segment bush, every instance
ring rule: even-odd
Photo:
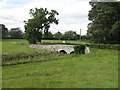
[[[81,44],[82,45],[76,45],[74,48],[75,55],[76,54],[85,54],[85,45]]]
[[[37,42],[35,38],[31,38],[27,41],[31,44],[36,44],[36,42]]]
[[[120,50],[120,45],[116,44],[87,44],[85,45],[92,48],[105,49],[118,50]]]

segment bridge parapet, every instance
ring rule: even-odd
[[[28,47],[33,48],[44,50],[52,51],[61,52],[62,51],[67,53],[68,54],[74,53],[74,46],[76,45],[63,45],[59,44],[55,45],[42,45],[36,44],[32,44]],[[85,54],[90,53],[89,47],[86,47],[85,50]]]
[[[61,52],[59,51],[63,50],[68,54],[69,54],[74,51],[74,45],[59,45],[61,44],[55,45],[39,45],[35,44],[37,45],[32,44],[28,47],[33,48],[45,50],[54,51]]]

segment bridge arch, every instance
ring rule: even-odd
[[[60,50],[59,53],[63,54],[67,54],[68,53],[64,50]]]
[[[74,51],[73,51],[71,52],[70,53],[70,54],[74,54]]]

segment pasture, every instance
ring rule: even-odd
[[[45,51],[33,49],[29,48],[28,45],[27,41],[23,40],[3,40],[2,46],[3,52],[2,54],[10,54],[15,55],[13,54],[19,53],[23,54],[26,53],[30,53],[27,55],[31,55],[34,52],[41,54],[37,56],[30,58],[24,58],[20,60],[16,60],[16,58],[15,57],[12,61],[13,62],[17,64],[15,65],[3,66],[2,71],[2,84],[3,88],[117,88],[118,86],[118,51],[116,50],[108,50],[91,48],[91,52],[90,54],[82,55],[62,55],[52,52]],[[32,62],[30,63],[18,64],[13,61],[25,62],[23,61]],[[53,42],[48,40],[47,41],[43,40],[42,42]],[[71,41],[72,43],[76,42],[80,43],[77,41]],[[10,62],[8,59],[7,65],[9,62],[11,65],[11,60]]]

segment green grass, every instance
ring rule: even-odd
[[[28,42],[26,40],[18,39],[3,39],[2,41],[2,45],[0,40],[0,45],[4,46],[2,48],[2,52],[5,53],[18,53],[27,52],[28,53],[32,51],[36,51],[33,49],[31,49],[27,46],[29,46]],[[77,40],[66,40],[65,39],[66,43],[77,44],[83,43],[87,43],[88,42]],[[42,40],[42,43],[63,43],[61,42],[65,40]]]
[[[2,76],[3,76],[2,80],[2,84],[3,88],[117,88],[118,86],[118,54],[117,50],[113,50],[95,49],[91,48],[92,53],[91,54],[81,55],[70,55],[62,56],[58,54],[51,52],[40,50],[32,49],[27,46],[29,45],[26,40],[3,40],[2,43],[2,50],[3,50],[2,54],[5,55],[11,55],[9,59],[9,56],[8,59],[4,64],[8,64],[11,66],[3,66],[2,71]],[[13,58],[13,60],[8,60],[12,57],[21,55],[25,55],[32,55],[41,54],[38,56],[36,56],[32,58],[25,58],[17,60],[17,58]],[[60,43],[63,41],[55,40],[42,40],[42,42],[56,43]],[[65,42],[72,43],[87,43],[85,42],[76,41],[72,40],[74,41],[67,41]],[[10,64],[15,64],[13,63],[17,64],[17,65],[12,65]],[[16,63],[23,63],[25,64],[19,64]]]
[[[0,39],[0,55],[2,52],[2,41]]]
[[[30,53],[35,51],[35,50],[28,47],[29,45],[27,41],[23,39],[3,39],[2,42],[2,47],[3,45],[2,49],[2,53],[5,54],[14,53],[12,54],[21,53]],[[66,43],[77,44],[83,43],[87,43],[88,42],[77,40],[42,40],[42,43],[62,43],[62,41],[66,41]]]
[[[3,40],[2,41],[2,51],[3,55],[5,52],[5,54],[14,53],[12,54],[19,53],[30,53],[34,51],[35,51],[35,50],[28,47],[29,45],[26,40],[18,39],[5,39]]]
[[[26,63],[30,62],[43,61],[49,60],[49,58],[54,59],[52,60],[62,58],[66,56],[62,56],[54,52],[53,52],[42,50],[35,49],[29,48],[29,45],[26,40],[18,39],[4,39],[2,42],[2,65],[8,65],[15,64]],[[33,58],[36,60],[31,59]]]
[[[76,44],[85,44],[90,42],[86,41],[81,40],[83,41],[78,40],[42,40],[43,43],[63,43],[63,41],[67,42],[65,43]]]
[[[117,88],[118,86],[118,52],[115,50],[108,50],[96,49],[92,49],[92,53],[91,54],[83,55],[79,55],[67,56],[67,57],[55,60],[51,60],[53,59],[49,57],[50,61],[42,62],[35,62],[31,63],[23,64],[8,66],[3,66],[3,73],[2,71],[3,80],[2,82],[3,88]],[[35,60],[35,58],[32,59]]]

